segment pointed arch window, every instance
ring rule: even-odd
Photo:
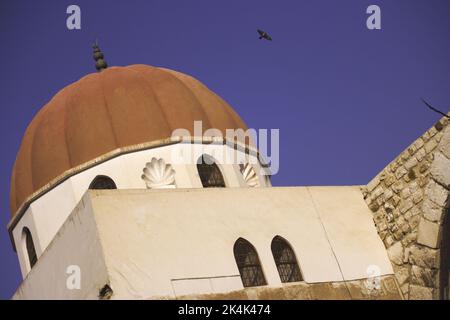
[[[240,274],[242,281],[244,287],[249,287],[266,285],[266,281],[263,272],[256,250],[252,244],[243,238],[239,238],[234,245],[234,254],[235,258]]]
[[[27,227],[23,227],[23,235],[25,243],[25,247],[27,254],[30,267],[30,268],[34,268],[33,267],[37,261],[37,257],[35,248],[32,236],[30,231]]]
[[[95,177],[89,186],[89,189],[97,190],[100,189],[117,189],[115,182],[109,177],[104,175],[99,175]]]
[[[282,283],[302,281],[302,278],[295,254],[288,242],[283,238],[279,236],[275,236],[272,241],[271,248],[272,252],[280,277]]]
[[[204,188],[219,187],[225,187],[225,182],[222,174],[219,168],[215,162],[214,158],[208,155],[204,154],[198,159],[197,164],[197,168],[202,184]]]

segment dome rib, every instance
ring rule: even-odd
[[[129,68],[129,70],[133,71],[136,75],[138,77],[142,80],[146,87],[151,91],[156,103],[161,111],[162,112],[164,121],[167,127],[168,133],[170,130],[170,125],[168,121],[167,120],[167,115],[159,100],[153,88],[146,78],[143,77],[134,67],[138,65],[131,65]],[[150,112],[149,108],[148,110],[147,108],[148,112]],[[152,68],[154,67],[149,67]]]
[[[73,161],[70,154],[69,149],[69,145],[67,135],[67,131],[64,131],[64,135],[65,149],[67,154],[68,160],[69,158],[69,163],[72,168],[73,165]],[[63,120],[64,122],[64,127],[67,128],[68,119],[68,115],[67,108],[64,108]],[[74,85],[69,87],[71,88],[66,88],[62,90],[70,90],[74,91],[78,88],[75,83]],[[65,106],[69,104],[69,102],[70,96],[68,95],[65,96],[64,104]]]
[[[168,69],[163,69],[165,70],[173,75],[178,78],[186,85],[190,88],[194,95],[196,95],[198,100],[203,101],[204,99],[199,96],[199,92],[198,88],[200,88],[204,91],[206,90],[211,96],[215,98],[215,102],[221,106],[219,107],[223,107],[223,112],[230,118],[227,124],[240,123],[245,127],[245,125],[243,122],[232,109],[228,107],[226,102],[220,97],[213,92],[209,90],[206,86],[192,77],[182,73]],[[223,114],[218,114],[222,110],[216,106],[214,108],[207,103],[200,103],[206,113],[208,114],[208,118],[210,118],[211,126],[218,129],[222,130],[224,128],[220,128],[218,122],[223,125],[224,120],[227,119]],[[220,121],[215,120],[211,119],[211,112],[216,117],[220,117]]]
[[[66,108],[55,108],[52,106],[64,104],[66,100],[66,96],[63,91],[54,97],[46,106],[42,111],[36,128],[33,136],[33,140],[31,148],[31,152],[33,156],[30,162],[33,174],[31,178],[33,189],[38,189],[48,182],[41,179],[45,176],[51,176],[72,166],[68,157],[65,139],[65,123],[64,116]],[[48,139],[48,135],[52,135],[52,139]],[[51,167],[46,163],[52,163]]]
[[[117,136],[113,123],[111,113],[109,108],[108,101],[106,98],[104,90],[104,86],[103,82],[104,76],[105,73],[101,72],[99,74],[99,83],[102,93],[104,103],[104,107],[108,116],[108,120],[110,125],[114,140],[116,147],[119,147],[119,144]]]
[[[182,81],[171,73],[166,70],[161,68],[157,68],[157,69],[165,72],[176,81],[181,85],[186,88],[186,91],[190,91],[189,92],[195,101],[196,100],[199,109],[203,114],[206,119],[208,119],[206,125],[202,123],[203,130],[207,129],[208,128],[214,128],[211,126],[211,122],[209,119],[208,115],[205,111],[197,96],[192,90],[189,86],[188,86]]]

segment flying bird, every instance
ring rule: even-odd
[[[268,34],[267,32],[257,29],[257,33],[258,32],[260,36],[259,39],[265,39],[269,41],[272,41],[272,39]]]
[[[450,116],[441,111],[437,109],[432,106],[422,98],[421,99],[425,104],[427,107],[433,111],[438,113],[445,117],[450,119]]]

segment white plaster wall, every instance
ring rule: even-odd
[[[35,248],[37,256],[41,256],[42,250],[38,241],[34,240],[38,238],[37,235],[37,230],[35,225],[34,218],[31,211],[33,210],[29,207],[24,215],[17,225],[13,234],[13,237],[19,261],[22,277],[24,278],[31,268],[30,266],[26,245],[23,240],[22,236],[24,227],[26,227],[30,230],[33,240],[35,242]]]
[[[159,297],[173,297],[189,294],[222,293],[243,289],[233,252],[233,245],[239,237],[245,238],[255,246],[259,256],[268,287],[282,287],[270,247],[273,237],[279,235],[286,239],[294,250],[305,281],[311,283],[361,279],[369,277],[366,270],[369,265],[380,266],[380,275],[393,274],[390,262],[372,223],[368,223],[371,215],[357,187],[300,187],[278,188],[240,188],[133,190],[91,190],[85,193],[84,197],[47,248],[15,294],[14,299],[45,299],[49,298],[68,299],[95,299],[103,285],[109,283],[114,292],[113,299],[143,299]],[[66,270],[68,265],[79,265],[82,272],[82,285],[80,290],[68,290],[65,284],[68,276]]]
[[[93,196],[92,202],[102,244],[105,249],[105,258],[115,298],[147,298],[161,296],[174,296],[181,293],[216,293],[242,289],[242,283],[235,278],[239,274],[233,254],[233,243],[240,237],[247,239],[256,247],[269,288],[282,286],[270,248],[272,238],[278,234],[290,242],[296,255],[305,281],[311,283],[361,279],[368,278],[367,268],[372,265],[380,266],[380,275],[393,274],[392,268],[373,224],[366,223],[372,218],[357,187],[299,188],[222,189],[160,190],[136,191],[129,190],[109,191],[89,191]],[[329,206],[324,205],[329,201],[336,204]]]
[[[143,168],[153,157],[160,158],[171,164],[176,172],[175,178],[176,188],[203,188],[198,174],[195,161],[204,153],[215,156],[219,162],[223,155],[232,153],[233,149],[226,145],[220,144],[210,144],[206,145],[200,144],[179,143],[171,145],[125,154],[96,165],[73,176],[63,182],[31,203],[29,208],[15,227],[13,231],[13,238],[17,249],[23,277],[31,270],[27,264],[28,259],[25,251],[20,248],[20,239],[24,225],[30,228],[34,240],[38,258],[48,245],[73,209],[83,196],[93,179],[98,175],[106,175],[113,179],[119,189],[145,189],[146,185],[141,177]],[[224,164],[218,163],[223,175],[227,187],[246,187],[238,166],[233,164]],[[260,177],[260,186],[270,186],[265,181],[264,177]],[[260,172],[259,163],[253,159],[255,171]],[[191,163],[185,162],[192,159]],[[180,155],[184,157],[180,159]]]
[[[53,240],[48,246],[36,264],[26,277],[14,295],[12,299],[97,299],[99,291],[108,281],[108,277],[101,247],[97,231],[89,197],[85,197],[78,205],[61,228]],[[66,282],[71,274],[67,274],[68,266],[77,265],[80,269],[80,289],[69,289]]]
[[[33,238],[35,245],[41,249],[37,252],[38,258],[53,238],[55,234],[59,229],[80,200],[81,197],[75,197],[71,179],[68,180],[57,186],[47,194],[42,197],[35,200],[30,206],[34,221],[37,234],[37,238]]]
[[[387,254],[385,248],[379,237],[373,221],[371,213],[367,206],[363,204],[363,198],[359,187],[308,187],[310,193],[326,232],[334,251],[344,278],[347,280],[352,280],[364,278],[374,275],[372,272],[378,269],[383,274],[389,274],[393,273],[391,264],[386,262]]]
[[[188,279],[173,279],[171,282],[174,296],[180,297],[178,296],[201,294],[219,293],[226,292],[230,292],[236,290],[242,289],[242,282],[239,274],[234,276],[229,276],[212,278]]]

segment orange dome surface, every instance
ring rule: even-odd
[[[58,92],[49,103],[42,108],[31,122],[26,131],[15,162],[11,179],[10,206],[12,217],[16,214],[17,209],[35,192],[68,170],[118,148],[168,138],[175,129],[184,128],[193,133],[193,121],[202,120],[203,130],[210,128],[217,128],[225,134],[225,129],[246,129],[246,125],[228,104],[194,78],[172,70],[142,65],[133,65],[124,67],[111,67],[99,73],[89,74]]]

